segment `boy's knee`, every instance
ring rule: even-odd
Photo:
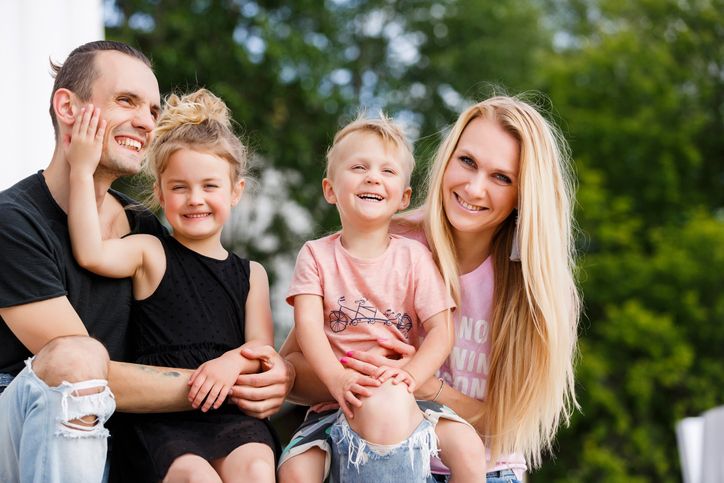
[[[53,339],[40,350],[33,361],[32,367],[35,374],[49,386],[54,387],[59,385],[64,381],[72,383],[86,380],[101,379],[107,379],[108,373],[109,355],[104,346],[98,340],[85,336],[67,336]]]
[[[381,386],[375,389],[372,396],[362,400],[362,407],[354,409],[354,418],[349,421],[349,426],[365,440],[379,444],[393,444],[405,440],[419,424],[422,419],[422,414],[415,402],[414,396],[408,390],[405,384],[393,385],[389,380]]]

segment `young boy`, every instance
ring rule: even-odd
[[[282,456],[279,473],[281,481],[321,481],[329,471],[329,452],[347,459],[347,465],[338,465],[340,473],[330,475],[330,481],[408,481],[411,474],[430,476],[430,457],[437,454],[439,438],[441,459],[450,468],[455,482],[485,482],[485,464],[478,459],[485,449],[474,428],[446,408],[421,412],[412,393],[417,385],[431,378],[447,357],[453,344],[451,310],[455,307],[429,251],[420,243],[388,233],[392,216],[409,205],[411,192],[409,183],[414,164],[411,147],[401,129],[388,119],[357,119],[338,132],[327,155],[327,176],[322,183],[325,200],[337,207],[343,228],[340,232],[305,244],[300,252],[287,301],[294,306],[296,337],[302,352],[335,401],[339,411],[324,412],[331,404],[317,404]],[[377,346],[377,339],[393,337],[412,344],[419,350],[399,367],[381,368],[375,380],[343,366],[340,360],[349,350],[365,351]],[[329,444],[325,435],[327,428],[333,445]]]

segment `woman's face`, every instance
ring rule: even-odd
[[[516,139],[508,133],[496,122],[485,118],[477,117],[466,126],[445,169],[442,186],[443,192],[443,204],[446,215],[453,228],[453,234],[458,238],[473,235],[482,235],[490,239],[498,226],[508,217],[517,205],[518,193],[519,158],[519,145]]]

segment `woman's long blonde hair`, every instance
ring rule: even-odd
[[[459,269],[452,229],[443,207],[443,176],[461,135],[471,120],[480,117],[495,121],[518,141],[520,166],[518,207],[497,229],[490,248],[494,269],[494,299],[491,326],[491,349],[485,408],[476,425],[482,431],[493,458],[511,452],[521,452],[533,467],[540,466],[542,450],[549,450],[561,419],[567,423],[573,410],[578,407],[575,395],[573,366],[576,353],[577,326],[580,309],[580,301],[573,274],[574,258],[572,199],[575,193],[567,144],[559,131],[529,104],[515,97],[497,96],[471,106],[462,113],[439,147],[428,177],[427,195],[423,207],[423,224],[429,244],[448,287],[456,300],[460,300]],[[511,247],[517,229],[520,249],[520,262],[510,260]]]

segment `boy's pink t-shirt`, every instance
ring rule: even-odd
[[[321,296],[323,300],[325,333],[336,356],[341,357],[351,350],[365,351],[378,346],[376,339],[392,337],[404,342],[419,346],[421,323],[438,313],[454,307],[454,303],[447,290],[428,249],[422,243],[403,237],[391,235],[389,246],[381,256],[373,259],[354,258],[342,245],[340,234],[336,234],[305,243],[298,255],[295,270],[287,298],[288,304],[293,305],[295,296],[305,294]]]

